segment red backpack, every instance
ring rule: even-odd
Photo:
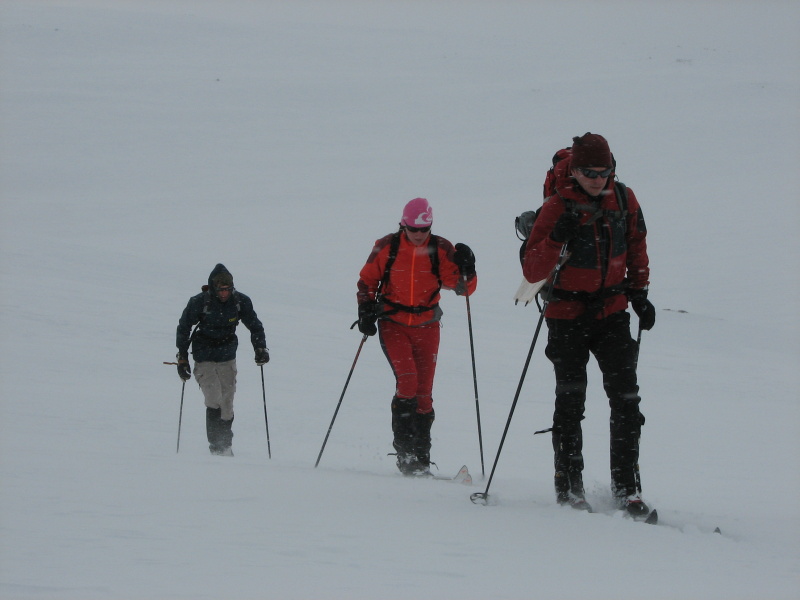
[[[563,160],[571,158],[572,152],[572,148],[566,148],[560,150],[555,153],[552,159],[552,167],[547,172],[543,187],[543,199],[545,200],[556,193],[556,185],[555,166]]]

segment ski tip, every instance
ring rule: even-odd
[[[465,485],[472,485],[472,477],[466,465],[463,465],[456,475],[453,479]]]
[[[721,535],[722,533],[719,527],[716,527],[713,532]]]
[[[649,514],[645,520],[645,523],[654,525],[658,523],[658,515],[657,510],[653,509]]]

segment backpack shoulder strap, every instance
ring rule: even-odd
[[[240,316],[241,312],[241,297],[238,291],[234,290],[232,299],[235,300],[236,304],[237,312],[237,316]]]
[[[440,276],[439,259],[439,236],[431,234],[429,240],[427,248],[431,264],[431,272],[436,277],[438,284],[436,290],[431,294],[430,301],[432,301],[440,291],[442,286],[442,281]]]
[[[626,218],[628,214],[628,194],[627,187],[624,183],[617,181],[615,184],[615,191],[620,209],[622,213],[622,219]]]
[[[627,220],[628,214],[628,191],[627,187],[624,183],[617,181],[615,184],[615,191],[621,214],[620,217],[624,226],[626,231],[628,225]]]
[[[434,274],[441,285],[441,282],[439,266],[439,236],[431,234],[428,244],[428,251],[432,268],[432,273]]]
[[[389,248],[389,255],[384,270],[383,276],[378,286],[376,293],[376,298],[380,296],[383,290],[389,281],[392,267],[396,259],[399,248],[401,231],[397,231],[392,237]]]
[[[190,343],[193,341],[198,330],[203,322],[205,317],[210,311],[210,292],[208,291],[208,287],[209,286],[205,285],[201,287],[203,298],[203,308],[200,313],[198,322],[195,325],[189,337]]]

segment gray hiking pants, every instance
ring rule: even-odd
[[[194,371],[194,376],[205,398],[205,406],[208,408],[221,410],[221,420],[230,421],[234,417],[233,404],[236,385],[237,368],[235,359],[227,362],[195,362]]]

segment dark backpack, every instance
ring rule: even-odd
[[[567,210],[582,210],[594,213],[591,222],[603,216],[607,216],[611,218],[620,218],[626,221],[627,213],[627,187],[618,180],[615,184],[615,191],[621,211],[610,211],[603,209],[596,209],[587,205],[580,205],[571,200],[565,199]],[[520,250],[520,261],[524,263],[524,255],[527,241],[541,210],[541,206],[533,211],[525,211],[515,218],[516,235],[522,242]],[[543,204],[552,196],[556,194],[556,183],[555,168],[558,163],[571,157],[571,148],[565,148],[556,152],[552,160],[552,166],[547,172],[543,188]]]

